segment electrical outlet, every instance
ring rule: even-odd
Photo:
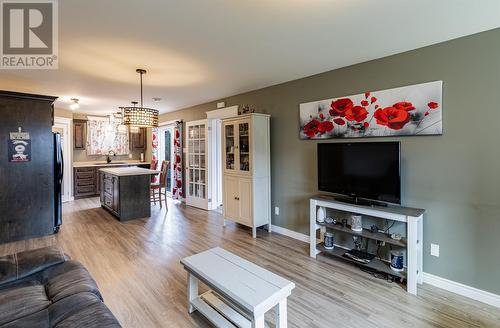
[[[274,213],[275,211],[275,215],[279,216],[280,212],[279,206],[278,208],[276,205],[275,209]]]
[[[431,242],[431,248],[430,252],[432,256],[439,257],[439,245],[437,244],[432,244]]]

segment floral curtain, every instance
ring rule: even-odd
[[[152,131],[152,160],[158,160],[158,137],[159,129],[157,128],[153,128]],[[152,178],[152,182],[155,183],[158,181],[158,177],[157,176],[153,176]]]
[[[88,132],[87,147],[87,155],[107,155],[109,151],[113,151],[117,155],[129,155],[129,137],[128,133],[119,133],[118,131],[119,121],[111,121],[107,119],[96,119],[87,121]]]
[[[183,180],[182,173],[183,167],[182,160],[183,154],[182,150],[183,138],[182,128],[183,124],[182,121],[176,121],[174,128],[174,159],[172,179],[173,186],[172,191],[172,198],[175,199],[179,199],[179,200],[183,198]]]

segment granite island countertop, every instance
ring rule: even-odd
[[[99,169],[99,171],[105,173],[117,176],[119,177],[124,176],[148,175],[153,175],[158,174],[161,172],[159,171],[153,170],[135,167],[111,167],[109,168],[103,168]]]

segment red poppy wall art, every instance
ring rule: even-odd
[[[317,139],[396,136],[407,135],[442,135],[442,80],[426,83],[378,91],[373,91],[355,95],[300,104],[300,139]]]

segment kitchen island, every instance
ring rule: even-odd
[[[135,167],[111,167],[99,169],[100,175],[100,196],[101,206],[109,211],[121,221],[150,217],[151,213],[150,196],[150,190],[151,176],[160,173],[159,171]]]

